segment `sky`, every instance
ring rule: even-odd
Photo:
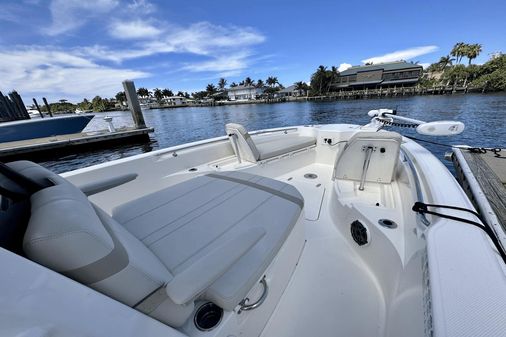
[[[166,88],[190,92],[203,90],[208,83],[216,83],[221,76],[229,83],[238,82],[248,76],[255,80],[275,75],[285,87],[297,81],[309,81],[311,75],[319,65],[339,67],[342,71],[351,65],[359,65],[369,61],[376,63],[403,59],[427,65],[448,54],[455,42],[482,43],[484,52],[473,62],[480,64],[487,61],[493,52],[506,52],[506,0],[386,1],[257,0],[245,2],[224,0],[212,1],[98,0],[0,0],[0,90],[5,94],[14,89],[20,93],[27,104],[34,98],[47,97],[51,102],[62,98],[77,102],[97,96],[112,97],[122,89],[121,82],[126,79],[134,80],[137,88]]]

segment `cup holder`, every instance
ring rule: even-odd
[[[211,302],[207,302],[199,307],[195,314],[194,319],[195,326],[201,331],[209,331],[216,327],[220,323],[223,316],[223,309]]]
[[[388,219],[380,219],[379,221],[378,219],[378,224],[384,227],[392,229],[397,228],[397,224],[392,220]]]

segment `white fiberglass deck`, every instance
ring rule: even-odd
[[[197,308],[211,300],[200,293],[195,298],[195,311],[186,317],[183,326],[165,324],[90,288],[20,256],[0,250],[0,258],[10,271],[0,283],[9,292],[2,293],[4,326],[17,328],[24,333],[37,326],[41,334],[70,335],[75,331],[91,336],[136,335],[205,337],[244,336],[282,337],[323,336],[365,337],[477,336],[476,330],[484,336],[504,336],[502,308],[504,289],[504,270],[498,267],[494,251],[484,234],[476,228],[443,218],[429,217],[425,224],[412,209],[415,201],[472,208],[471,204],[446,168],[430,153],[412,141],[391,133],[373,132],[349,125],[301,126],[279,131],[283,135],[296,132],[303,136],[314,136],[316,141],[314,145],[262,161],[240,161],[227,137],[223,137],[184,145],[75,171],[64,175],[73,184],[84,189],[98,185],[112,185],[90,196],[90,200],[111,214],[115,208],[133,200],[167,189],[202,175],[231,171],[237,171],[274,179],[294,186],[304,199],[303,213],[297,213],[297,222],[270,264],[237,306],[223,311],[219,321],[208,331],[199,330],[195,323]],[[369,175],[359,176],[370,159]],[[250,310],[243,308],[256,301],[261,304]],[[127,176],[132,178],[115,185],[117,179]],[[221,217],[209,216],[211,225]],[[262,226],[262,220],[255,219],[254,226]],[[0,336],[7,329],[0,323]],[[184,309],[187,303],[182,303],[176,310]],[[478,311],[481,324],[475,324]],[[284,214],[278,207],[273,214]],[[366,189],[359,188],[362,179]],[[41,310],[41,305],[52,310]]]
[[[327,204],[331,183],[331,165],[312,164],[277,178],[294,185],[302,194],[305,200],[306,219],[305,223],[306,243],[297,267],[288,286],[283,295],[281,300],[261,336],[382,336],[384,332],[385,320],[384,306],[382,295],[366,265],[361,260],[339,232],[329,217]],[[318,176],[313,179],[304,177],[308,172]]]
[[[384,314],[382,298],[368,272],[342,239],[337,236],[333,238],[316,238],[308,240],[294,275],[279,304],[261,336],[354,336],[359,337],[382,336],[384,327]]]

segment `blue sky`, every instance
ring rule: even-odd
[[[276,76],[286,86],[300,80],[308,81],[312,72],[321,64],[343,68],[370,60],[376,62],[404,59],[428,64],[447,54],[455,42],[482,43],[483,51],[475,62],[484,63],[491,52],[506,51],[506,1],[335,1],[259,0],[247,2],[223,0],[212,1],[98,0],[0,0],[0,90],[5,93],[13,89],[19,90],[25,100],[46,96],[51,100],[66,98],[74,102],[97,95],[110,98],[121,89],[122,79],[134,79],[137,87],[166,88],[191,92],[204,89],[206,83],[216,83],[220,77],[225,77],[229,84],[249,76],[256,79]]]

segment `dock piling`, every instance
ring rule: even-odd
[[[50,117],[53,117],[53,114],[52,114],[50,106],[47,101],[45,97],[43,97],[43,101],[45,105],[47,110]]]
[[[146,128],[146,126],[140,105],[137,95],[135,87],[134,82],[130,80],[126,80],[122,82],[129,108],[131,112],[136,129],[141,129]]]
[[[33,100],[33,101],[36,108],[39,113],[41,118],[44,118],[44,116],[41,110],[39,105],[38,104],[38,103],[34,97]]]

